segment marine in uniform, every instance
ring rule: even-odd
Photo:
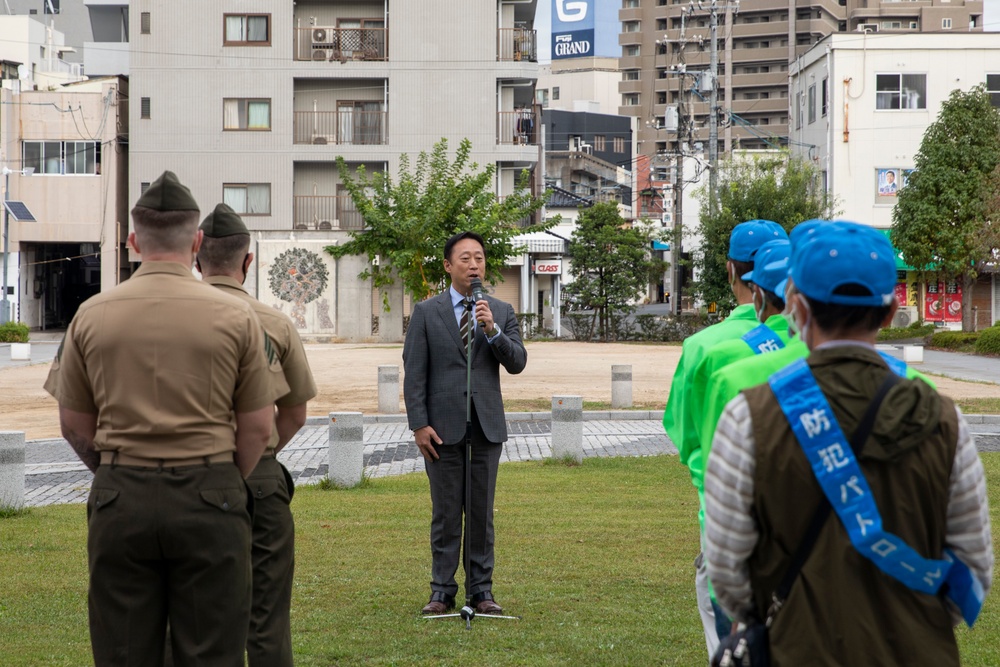
[[[290,391],[276,401],[275,427],[266,451],[247,481],[254,503],[252,522],[252,600],[247,650],[250,667],[283,667],[293,665],[290,623],[290,610],[294,565],[294,524],[290,506],[294,485],[289,472],[275,457],[306,422],[308,400],[316,396],[317,390],[298,331],[288,316],[252,297],[243,287],[253,256],[250,250],[250,232],[238,214],[226,204],[219,204],[202,222],[203,241],[197,256],[197,266],[205,282],[250,304],[261,322],[273,350],[280,361],[284,377]]]
[[[198,206],[187,188],[169,170],[155,180],[135,204],[129,244],[143,259],[141,266],[127,282],[85,301],[70,324],[44,387],[58,401],[62,433],[95,476],[88,502],[89,619],[95,665],[158,665],[163,663],[164,640],[168,619],[172,630],[172,651],[176,665],[243,665],[250,606],[250,521],[244,477],[254,469],[271,436],[275,399],[287,392],[277,359],[268,360],[261,326],[248,303],[199,282],[190,270],[201,241]]]
[[[706,553],[709,573],[720,603],[740,622],[766,621],[771,665],[959,665],[959,654],[953,625],[963,620],[971,627],[991,586],[994,561],[983,467],[960,410],[923,381],[904,379],[903,362],[882,356],[875,348],[877,330],[890,323],[897,307],[894,251],[883,235],[870,226],[842,222],[819,229],[809,241],[794,245],[790,279],[796,291],[787,295],[801,337],[811,352],[730,401],[718,422],[706,471]]]
[[[703,492],[704,466],[693,416],[691,389],[695,372],[708,350],[722,342],[739,338],[759,325],[754,308],[752,288],[741,277],[754,269],[756,253],[765,242],[787,238],[787,234],[778,223],[767,220],[750,220],[736,225],[731,233],[727,255],[727,267],[729,282],[738,305],[727,318],[688,337],[683,341],[682,354],[673,377],[663,419],[664,429],[678,450],[680,461],[688,468],[699,499],[699,523],[703,532]],[[728,633],[728,623],[720,614],[718,618],[710,596],[709,584],[703,558],[700,553],[696,561],[696,597],[709,655],[714,654],[721,634]]]

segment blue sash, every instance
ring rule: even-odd
[[[843,524],[854,547],[884,572],[913,590],[936,595],[943,584],[947,584],[946,596],[959,607],[966,623],[971,627],[979,614],[984,598],[982,587],[965,564],[947,549],[942,560],[925,559],[897,536],[883,530],[882,521],[871,491],[851,448],[834,415],[833,411],[804,359],[800,359],[770,377],[769,383],[826,496]],[[899,375],[901,366],[905,374],[905,365],[895,359],[890,368]]]
[[[760,354],[775,351],[783,348],[784,344],[775,332],[765,324],[760,324],[740,338],[749,345],[754,354]]]

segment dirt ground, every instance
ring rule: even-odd
[[[572,342],[527,342],[528,364],[524,372],[516,376],[502,375],[502,389],[506,400],[550,400],[554,394],[582,395],[584,400],[611,403],[611,366],[621,364],[632,365],[633,399],[636,406],[661,409],[666,402],[670,382],[681,352],[680,345],[605,344]],[[377,412],[377,368],[381,365],[402,365],[402,345],[373,345],[332,344],[305,346],[320,394],[309,405],[310,416],[324,415],[332,411],[360,411],[370,415]],[[57,404],[42,388],[50,364],[35,364],[30,366],[0,369],[0,430],[25,431],[28,440],[59,437]],[[954,398],[1000,398],[1000,385],[962,382],[936,376],[934,380],[941,392]]]

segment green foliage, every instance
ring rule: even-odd
[[[916,338],[923,338],[929,336],[934,333],[936,327],[932,324],[922,324],[918,321],[906,327],[892,327],[880,329],[877,335],[877,340],[881,341],[902,340]]]
[[[8,322],[0,326],[0,343],[27,343],[29,340],[29,335],[30,331],[28,325],[17,322]]]
[[[710,211],[710,193],[705,188],[700,192],[702,253],[696,260],[701,278],[695,289],[706,303],[716,302],[720,312],[727,312],[736,306],[729,283],[726,265],[730,233],[739,222],[755,219],[773,220],[789,230],[800,222],[811,219],[833,217],[833,200],[819,185],[819,173],[809,161],[782,154],[755,155],[751,158],[734,158],[720,164],[718,184],[718,204],[713,215]]]
[[[642,294],[652,280],[664,271],[664,262],[651,256],[652,229],[643,224],[627,225],[618,212],[617,203],[605,202],[582,210],[569,245],[569,254],[572,260],[571,272],[575,280],[565,288],[570,299],[584,309],[595,311],[592,322],[601,341],[617,340],[628,329],[622,323],[635,309],[629,304]],[[590,335],[581,339],[589,340],[595,332],[592,327]]]
[[[1000,246],[1000,230],[992,222],[1000,212],[997,168],[1000,163],[1000,115],[992,104],[983,84],[965,92],[956,89],[943,105],[936,121],[927,127],[915,159],[915,170],[909,175],[906,187],[899,190],[893,214],[892,242],[910,266],[939,272],[943,278],[957,279],[964,284],[963,300],[964,330],[971,331],[971,287],[982,266]]]
[[[935,333],[931,336],[929,344],[932,347],[947,349],[957,351],[974,351],[976,343],[979,337],[979,332],[967,332],[944,331]]]
[[[471,143],[468,139],[462,141],[452,162],[448,156],[447,139],[441,139],[430,152],[420,152],[413,170],[406,154],[400,156],[398,179],[394,181],[390,174],[383,172],[368,173],[363,165],[352,175],[344,158],[337,157],[339,176],[364,221],[365,230],[352,232],[349,242],[325,248],[335,259],[351,255],[365,255],[370,265],[357,276],[363,280],[371,279],[375,288],[385,290],[400,280],[404,289],[414,301],[421,301],[447,285],[447,275],[443,267],[443,247],[449,237],[460,231],[475,231],[486,240],[487,272],[483,282],[495,284],[501,281],[501,270],[510,258],[523,252],[513,246],[514,236],[551,227],[557,220],[535,225],[519,224],[542,207],[545,200],[530,195],[530,174],[523,170],[515,193],[500,200],[494,192],[496,164],[487,164],[481,171],[477,163],[470,163]],[[382,306],[389,311],[387,294]]]
[[[977,354],[1000,355],[1000,327],[994,326],[979,332],[979,336],[975,343],[975,351]]]

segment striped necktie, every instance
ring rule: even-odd
[[[465,343],[468,339],[470,324],[470,314],[463,301],[463,311],[460,322],[460,330],[461,340]]]

